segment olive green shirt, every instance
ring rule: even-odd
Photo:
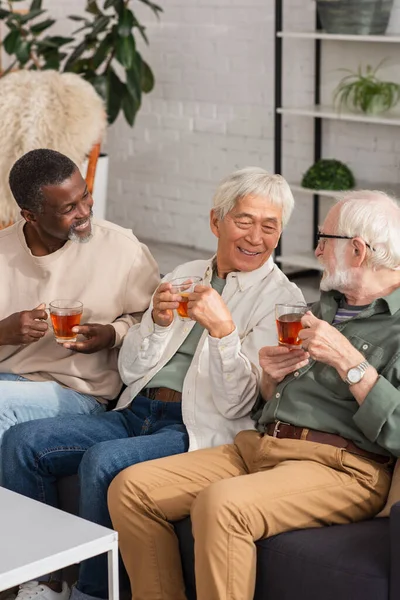
[[[299,426],[340,435],[351,440],[360,447],[371,452],[400,456],[400,287],[389,295],[378,299],[364,309],[355,317],[334,326],[360,351],[379,373],[379,378],[360,406],[354,398],[347,383],[342,380],[335,368],[311,359],[308,365],[288,376],[278,385],[273,398],[266,402],[259,398],[252,414],[258,430],[263,432],[266,425],[277,420]],[[313,305],[311,309],[314,315],[332,324],[343,295],[334,291],[321,294],[321,301]]]

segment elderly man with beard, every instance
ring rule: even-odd
[[[325,270],[321,285],[321,298],[302,319],[302,349],[294,350],[277,346],[263,347],[259,355],[263,373],[260,395],[253,412],[256,430],[240,431],[232,444],[133,466],[118,475],[109,489],[109,506],[113,524],[119,533],[121,553],[131,580],[133,600],[182,600],[186,598],[178,543],[172,523],[190,514],[195,542],[197,600],[252,600],[255,588],[256,564],[255,541],[290,530],[351,522],[373,517],[383,506],[390,486],[392,457],[400,455],[400,207],[384,193],[367,191],[348,194],[331,209],[320,232],[316,254]]]
[[[109,400],[116,398],[122,386],[118,370],[118,349],[130,327],[137,321],[133,313],[142,313],[148,306],[152,295],[159,282],[158,267],[146,246],[140,244],[131,231],[105,221],[92,221],[93,200],[77,166],[67,157],[53,150],[37,149],[24,155],[12,167],[9,178],[10,188],[21,210],[22,220],[0,232],[0,268],[2,285],[0,295],[0,444],[6,431],[15,424],[46,417],[71,414],[83,415],[103,412]],[[75,332],[82,335],[81,341],[68,344],[57,344],[48,323],[46,308],[52,300],[67,298],[81,301],[83,305],[82,323]]]

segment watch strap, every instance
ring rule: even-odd
[[[368,361],[366,360],[357,365],[351,368],[355,368],[359,370],[361,375],[360,380],[356,383],[359,383],[363,377],[365,373],[369,366],[370,366]],[[347,374],[346,377],[344,381],[349,385],[354,385],[355,383],[349,380]]]

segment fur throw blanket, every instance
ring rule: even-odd
[[[19,209],[9,189],[8,180],[9,171],[16,160],[25,153],[31,150],[41,148],[51,148],[69,156],[80,168],[94,144],[102,140],[107,126],[106,114],[102,100],[91,85],[76,74],[68,73],[61,74],[55,71],[36,71],[20,70],[9,74],[0,79],[0,222],[7,222],[18,217]]]

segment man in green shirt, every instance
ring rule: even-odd
[[[114,527],[118,530],[122,555],[131,580],[133,600],[145,597],[149,600],[184,600],[185,594],[178,545],[171,523],[191,514],[196,547],[196,587],[198,600],[253,599],[256,570],[255,541],[289,530],[358,521],[374,516],[384,506],[391,480],[393,457],[400,456],[400,244],[400,207],[382,192],[351,192],[330,210],[320,232],[316,255],[324,267],[321,299],[302,317],[301,348],[294,350],[279,346],[263,347],[259,354],[262,375],[259,398],[253,412],[256,430],[242,431],[236,437],[234,443],[134,466],[121,473],[114,481],[109,492],[109,505]]]

